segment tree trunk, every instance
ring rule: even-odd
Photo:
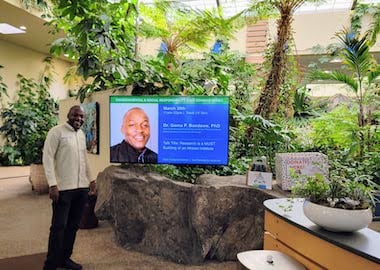
[[[288,41],[291,35],[291,24],[293,20],[293,14],[294,8],[292,5],[282,4],[280,6],[281,16],[277,23],[277,30],[278,28],[277,37],[278,39],[274,46],[272,62],[271,63],[271,69],[268,78],[259,98],[259,102],[255,110],[255,114],[258,114],[265,118],[269,118],[271,114],[278,111],[279,103],[280,88],[283,83],[285,78],[284,73],[286,72],[287,54]]]

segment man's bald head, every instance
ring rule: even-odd
[[[129,143],[131,146],[140,151],[144,149],[150,137],[150,126],[149,119],[147,115],[144,110],[138,107],[134,107],[126,112],[124,116],[122,125],[121,130],[125,137],[125,141]]]

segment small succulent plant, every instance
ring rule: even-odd
[[[375,183],[371,181],[369,177],[365,175],[355,177],[354,179],[348,179],[342,176],[336,175],[331,176],[329,180],[321,174],[316,174],[312,176],[301,175],[291,172],[292,177],[296,180],[294,186],[291,190],[293,196],[302,197],[314,203],[330,207],[355,210],[358,209],[366,209],[374,206],[375,204],[374,193],[379,190],[379,186]]]

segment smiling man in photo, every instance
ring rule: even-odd
[[[149,119],[147,115],[144,110],[138,107],[134,107],[127,111],[124,116],[122,122],[121,131],[124,136],[124,140],[120,143],[110,147],[110,156],[111,162],[129,163],[157,163],[157,153],[146,147],[146,145],[150,137],[150,126]]]

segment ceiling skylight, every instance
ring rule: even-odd
[[[20,34],[25,33],[25,31],[21,29],[6,23],[0,23],[0,33],[3,34]]]

